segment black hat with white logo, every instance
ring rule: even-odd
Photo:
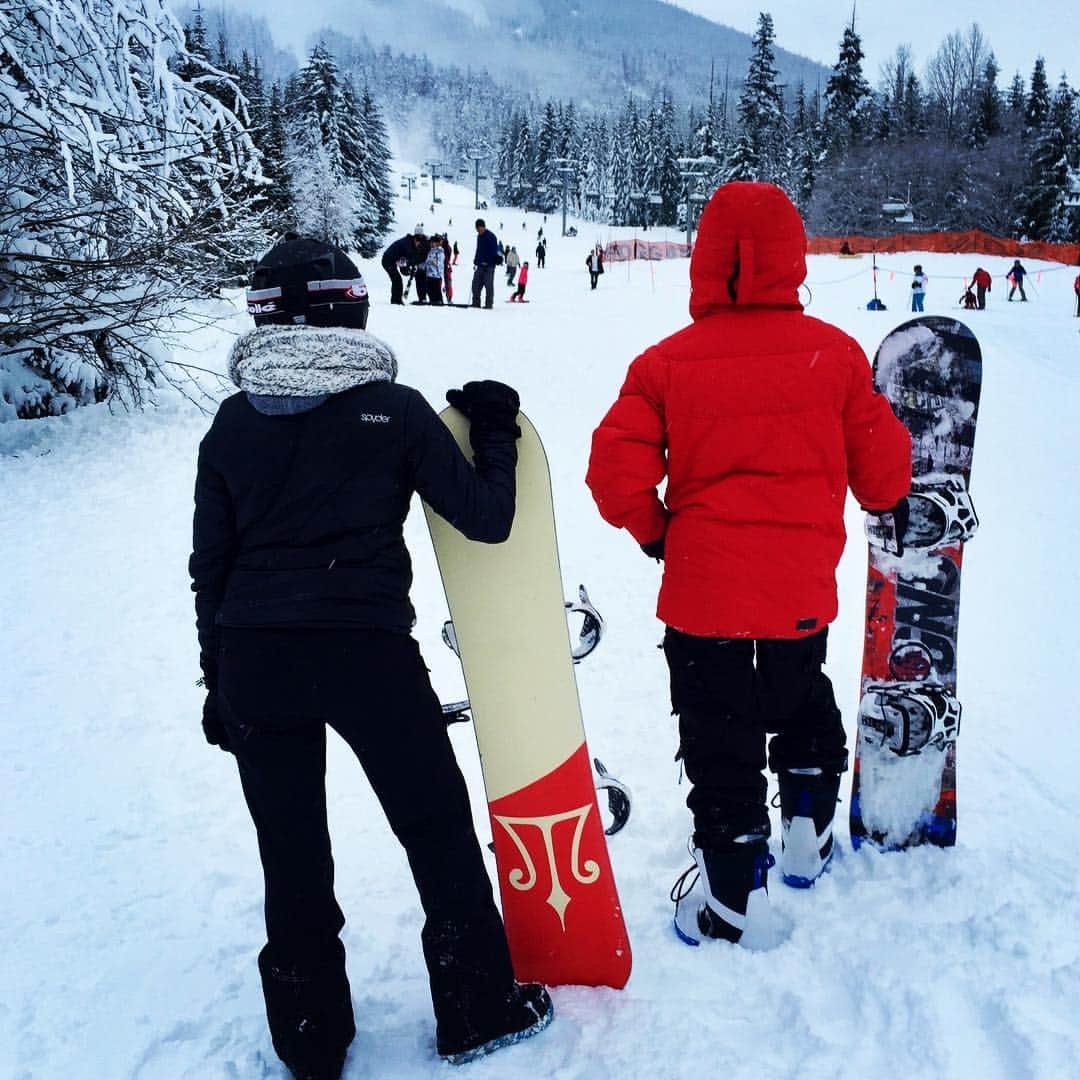
[[[257,263],[247,295],[248,311],[257,325],[278,324],[304,324],[365,329],[369,307],[367,287],[358,269],[345,253],[333,245],[310,239],[294,239],[276,245]]]

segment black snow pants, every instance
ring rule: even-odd
[[[474,270],[472,282],[472,307],[481,307],[481,291],[484,291],[484,307],[492,309],[494,300],[494,277],[495,267],[486,265],[477,265]]]
[[[404,284],[402,276],[394,262],[383,262],[382,266],[389,276],[391,284],[391,298],[390,303],[397,305],[403,304],[403,298]]]
[[[222,629],[219,666],[219,700],[238,765],[243,791],[256,829],[265,882],[266,945],[259,959],[274,1050],[294,1071],[313,1070],[342,1060],[355,1031],[340,932],[346,922],[333,892],[334,870],[327,824],[325,783],[326,725],[332,727],[356,754],[392,829],[405,850],[425,915],[422,942],[440,1038],[451,1042],[490,1011],[503,1010],[514,977],[505,935],[473,824],[466,790],[419,648],[410,636],[374,630]],[[367,853],[371,877],[380,875],[378,853]]]
[[[770,835],[766,777],[766,733],[775,733],[769,745],[769,766],[774,772],[787,768],[843,768],[846,738],[830,681],[821,671],[826,655],[827,629],[802,639],[738,639],[695,637],[667,627],[663,643],[670,671],[672,707],[679,717],[680,755],[692,788],[686,802],[693,814],[695,847],[722,850],[743,834]]]

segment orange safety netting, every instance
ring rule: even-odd
[[[1024,242],[1000,238],[977,230],[962,232],[908,233],[882,237],[869,237],[853,235],[841,237],[811,237],[808,241],[808,254],[855,254],[913,252],[980,254],[1015,258],[1019,257],[1063,263],[1069,265],[1080,265],[1080,244],[1058,244],[1043,242]],[[842,252],[843,244],[847,244],[847,250]]]
[[[635,259],[656,260],[672,258],[687,258],[691,252],[688,244],[663,241],[648,241],[635,239],[611,241],[604,248],[604,259],[608,262],[626,261]]]

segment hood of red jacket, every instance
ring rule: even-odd
[[[732,182],[719,187],[703,210],[690,267],[691,288],[690,313],[695,321],[723,309],[763,306],[802,309],[797,290],[806,277],[806,234],[799,212],[780,188],[770,184],[754,182]]]

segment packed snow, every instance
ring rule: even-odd
[[[977,331],[986,365],[971,488],[983,527],[965,555],[960,645],[959,846],[884,855],[847,844],[847,789],[836,820],[840,849],[832,870],[809,892],[772,885],[773,903],[792,934],[775,952],[755,953],[721,943],[690,950],[673,934],[668,889],[685,866],[688,823],[654,605],[660,569],[599,518],[583,481],[591,432],[615,397],[631,358],[687,321],[688,262],[611,264],[592,293],[584,261],[591,244],[632,234],[576,220],[577,238],[560,238],[560,219],[494,208],[483,215],[531,263],[540,226],[549,238],[548,267],[530,273],[527,306],[509,305],[500,275],[495,311],[392,308],[377,260],[363,265],[375,299],[369,327],[398,351],[402,378],[439,405],[447,388],[480,377],[512,383],[549,450],[567,597],[583,582],[608,624],[601,647],[576,670],[591,750],[633,790],[632,819],[609,844],[634,951],[634,972],[625,991],[557,987],[555,1024],[544,1034],[469,1067],[469,1076],[630,1077],[1067,1077],[1080,1059],[1080,852],[1073,840],[1080,741],[1074,721],[1077,503],[1080,319],[1073,318],[1072,269],[1029,262],[1030,303],[1005,303],[1007,259],[929,254],[881,256],[877,287],[889,310],[870,312],[871,260],[809,259],[810,312],[850,331],[871,355],[881,337],[906,318],[911,268],[919,261],[930,277],[925,312],[959,316]],[[255,958],[262,941],[262,871],[232,758],[203,743],[193,605],[186,572],[196,448],[209,417],[178,396],[163,394],[155,411],[120,415],[92,406],[60,418],[0,424],[0,535],[6,716],[0,735],[5,995],[0,1006],[0,1074],[19,1080],[285,1077],[269,1043]],[[417,1078],[446,1075],[433,1050],[433,1025],[418,937],[422,917],[406,864],[351,753],[332,735],[327,785],[358,1032],[345,1077]],[[849,545],[839,570],[841,613],[830,634],[829,672],[853,735],[861,658],[865,553],[858,507],[848,504]],[[406,526],[416,572],[417,635],[443,701],[465,696],[458,662],[438,637],[447,610],[420,508]],[[454,286],[467,294],[474,238],[472,191],[440,183],[441,204],[399,201],[400,230],[446,228],[462,249]],[[230,340],[249,325],[238,294],[222,304],[216,326],[178,327],[177,358],[222,372]],[[467,724],[452,733],[471,790],[479,835],[490,836],[475,743]],[[963,281],[981,262],[996,278],[986,312],[958,310]],[[229,388],[206,379],[216,399]]]

